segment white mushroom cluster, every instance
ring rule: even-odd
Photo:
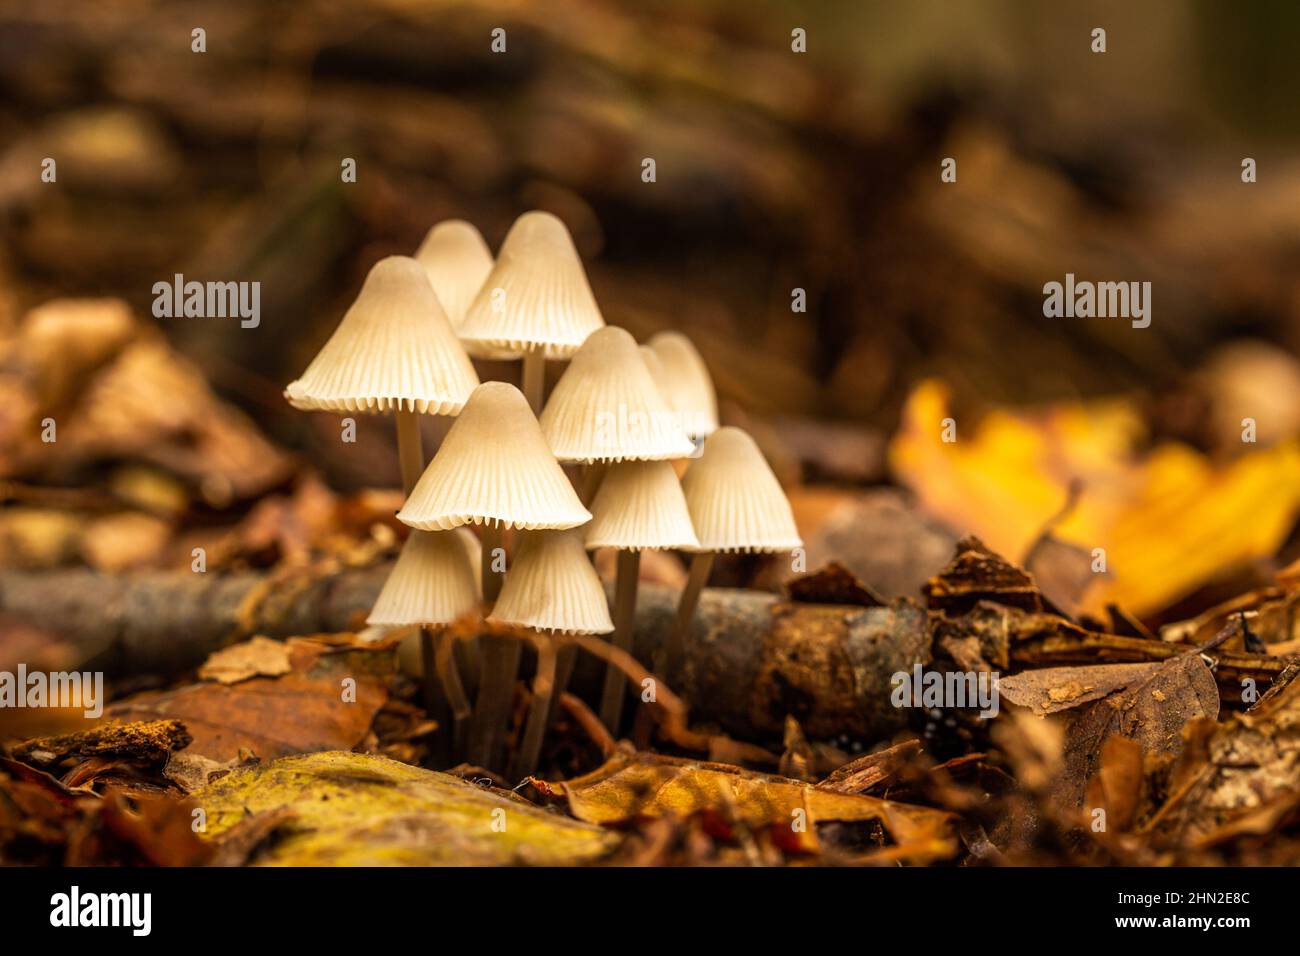
[[[719,426],[716,395],[706,364],[687,336],[663,331],[640,347],[626,330],[605,324],[568,229],[550,213],[528,212],[517,219],[494,261],[480,233],[467,222],[451,219],[432,228],[413,258],[393,256],[377,262],[335,332],[285,396],[298,409],[395,414],[406,501],[396,517],[412,530],[367,622],[374,626],[420,628],[429,698],[450,707],[457,758],[499,769],[520,657],[518,640],[486,633],[458,655],[445,626],[470,615],[531,630],[539,648],[533,703],[512,772],[521,777],[536,770],[542,739],[572,667],[572,649],[555,646],[555,634],[607,634],[622,651],[632,651],[640,552],[667,549],[692,553],[691,573],[680,603],[673,645],[680,654],[715,552],[791,550],[801,544],[788,501],[754,441],[740,429]],[[600,714],[613,734],[621,727],[626,691],[623,673],[612,666],[607,669]],[[424,463],[418,414],[458,416],[431,461]],[[502,382],[479,382],[470,358],[521,360],[520,387]],[[617,550],[613,610],[587,552],[601,547]],[[546,399],[546,360],[569,362]]]

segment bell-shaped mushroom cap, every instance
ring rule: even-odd
[[[552,453],[522,393],[512,385],[491,381],[476,388],[396,517],[408,525],[426,530],[447,529],[471,523],[526,528],[569,528],[588,522],[592,516],[582,505]]]
[[[562,461],[585,461],[657,460],[688,457],[695,447],[680,427],[680,422],[657,389],[631,335],[620,327],[606,326],[591,334],[558,381],[540,417],[542,429],[556,456]]]
[[[683,489],[701,551],[734,552],[775,552],[791,550],[802,545],[788,500],[760,450],[747,433],[735,427],[722,427],[706,440],[701,457],[690,464],[682,480]]]
[[[472,303],[457,333],[476,349],[515,353],[540,350],[549,358],[569,358],[583,343],[589,335],[604,324],[579,256],[566,227],[556,216],[535,210],[519,217],[505,238],[495,264]]]
[[[682,417],[684,431],[693,437],[703,437],[711,434],[719,428],[716,391],[704,360],[689,339],[679,331],[663,331],[651,337],[648,344],[658,356],[665,376],[658,380],[661,390],[671,405]]]
[[[458,330],[474,298],[482,287],[493,266],[493,260],[490,250],[478,230],[465,220],[454,219],[443,221],[432,227],[413,256],[425,269],[431,284],[454,329]]]
[[[624,550],[673,549],[695,549],[698,544],[681,487],[671,463],[667,461],[614,463],[603,478],[591,508],[594,520],[584,528],[587,549],[610,547]]]
[[[291,404],[300,409],[376,412],[404,409],[432,414],[458,414],[479,380],[421,265],[409,257],[391,256],[376,263],[369,273],[358,296],[330,338],[299,379],[289,385],[285,393]]]
[[[655,350],[646,344],[638,345],[638,351],[650,375],[666,404],[672,409],[673,405],[670,397],[665,391],[667,376],[663,364]]]
[[[489,620],[531,627],[540,630],[587,634],[610,633],[613,627],[605,593],[598,575],[584,550],[580,530],[567,531],[539,531],[522,535],[519,549],[512,562]]]
[[[412,532],[383,587],[366,624],[395,626],[446,623],[474,610],[479,603],[481,594],[475,566],[466,543],[458,532],[428,532],[416,530]]]

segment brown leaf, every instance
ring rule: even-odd
[[[1219,693],[1214,677],[1200,655],[1192,653],[1179,656],[1157,665],[1148,675],[1096,702],[1074,720],[1067,734],[1064,756],[1065,763],[1060,792],[1064,802],[1077,806],[1081,802],[1087,782],[1099,768],[1102,747],[1113,734],[1137,740],[1146,755],[1176,755],[1182,750],[1184,725],[1197,718],[1216,719],[1219,709]]]
[[[109,707],[111,715],[137,718],[166,716],[181,719],[194,738],[188,751],[222,763],[237,758],[247,750],[267,761],[288,754],[330,750],[350,750],[364,739],[379,708],[387,698],[386,681],[394,666],[392,649],[332,648],[322,642],[308,639],[292,639],[287,643],[292,671],[277,677],[255,677],[236,684],[199,683],[166,691],[141,693]],[[344,680],[355,680],[355,701],[345,700]]]
[[[1099,699],[1145,678],[1162,664],[1151,663],[1113,664],[1049,668],[1025,671],[1015,675],[1001,678],[998,684],[999,693],[1013,704],[1030,707],[1037,716],[1061,712]]]
[[[820,822],[879,821],[898,843],[932,845],[934,841],[948,841],[951,816],[941,811],[853,794],[840,793],[781,777],[757,773],[722,764],[692,762],[646,753],[618,754],[593,773],[562,783],[549,785],[552,792],[566,796],[571,813],[580,820],[607,825],[622,824],[637,818],[717,813],[752,831],[768,830],[776,842],[786,848],[811,853],[818,848],[814,825]]]
[[[1087,807],[1091,810],[1099,808],[1105,811],[1105,833],[1130,831],[1137,819],[1145,776],[1144,772],[1142,747],[1137,741],[1115,735],[1108,738],[1102,746],[1100,768],[1087,786]]]
[[[287,673],[291,670],[289,647],[286,643],[260,636],[256,636],[247,641],[214,652],[199,669],[198,676],[204,680],[212,680],[222,684],[234,684],[255,676],[275,677]]]
[[[1233,714],[1222,726],[1206,725],[1198,750],[1185,755],[1175,770],[1172,794],[1152,825],[1177,845],[1195,844],[1198,840],[1213,841],[1247,832],[1254,824],[1247,818],[1255,811],[1300,790],[1300,761],[1295,760],[1300,748],[1300,680],[1292,680],[1269,693],[1245,714]]]

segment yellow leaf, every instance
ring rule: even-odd
[[[1123,401],[1060,404],[1037,412],[992,412],[974,427],[958,425],[956,442],[942,441],[943,419],[950,417],[947,387],[933,380],[918,385],[905,407],[900,428],[890,447],[890,465],[900,481],[912,488],[925,508],[961,533],[973,533],[1012,560],[1020,560],[1043,527],[1067,502],[1072,484],[1083,488],[1077,506],[1054,530],[1057,537],[1088,550],[1104,548],[1106,569],[1085,597],[1085,609],[1097,612],[1113,601],[1140,615],[1159,610],[1234,567],[1275,554],[1300,511],[1300,448],[1295,440],[1252,451],[1229,463],[1217,466],[1193,449],[1171,441],[1139,455],[1144,432],[1137,412]]]
[[[288,810],[290,815],[280,826],[283,837],[272,842],[253,862],[280,866],[403,865],[421,866],[526,864],[551,866],[584,863],[603,857],[618,841],[618,837],[597,827],[543,811],[521,800],[482,789],[459,778],[418,768],[377,756],[338,751],[286,757],[268,764],[231,772],[194,795],[195,803],[207,813],[205,837],[218,840],[232,827],[254,814]]]

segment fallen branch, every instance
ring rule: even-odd
[[[652,672],[690,704],[692,723],[713,722],[728,734],[748,739],[779,738],[787,714],[794,714],[810,735],[880,736],[904,726],[905,714],[889,704],[890,674],[930,660],[926,612],[908,602],[877,608],[783,602],[770,593],[714,588],[703,591],[686,656],[679,667],[667,670],[663,659],[677,604],[677,591],[648,583],[640,589],[633,654],[637,673]],[[255,635],[279,637],[359,630],[391,566],[383,564],[365,568],[324,571],[306,568],[267,574],[248,572],[224,574],[157,573],[111,576],[78,569],[39,573],[0,573],[0,614],[30,622],[60,637],[83,667],[102,670],[111,677],[141,674],[176,675],[197,667],[213,650]],[[571,687],[593,700],[605,668],[592,654],[580,654]]]

